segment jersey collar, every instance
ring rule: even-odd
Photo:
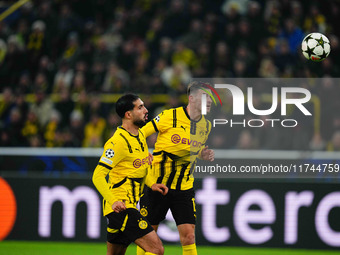
[[[124,128],[121,126],[117,127],[121,129],[122,129],[127,132],[130,136],[137,138],[139,137],[139,133],[140,131],[138,128],[138,135],[134,135],[132,134]]]
[[[190,121],[198,123],[200,120],[201,122],[202,116],[202,114],[200,117],[197,121],[193,120],[191,120],[189,115],[186,109],[187,108],[183,106],[183,108],[182,106],[184,113],[185,111],[185,114]]]

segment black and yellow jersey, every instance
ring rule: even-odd
[[[153,154],[154,158],[152,166],[147,176],[147,183],[163,183],[171,189],[182,190],[186,190],[193,187],[193,169],[198,156],[200,158],[200,152],[204,147],[211,129],[211,123],[202,115],[198,121],[191,121],[185,107],[179,107],[164,111],[147,124],[141,129],[147,137],[158,131],[158,135]]]
[[[112,212],[112,204],[116,201],[125,201],[126,207],[129,208],[135,208],[140,197],[144,182],[144,178],[146,175],[149,167],[148,160],[148,147],[147,147],[145,134],[140,130],[137,136],[131,134],[122,127],[119,127],[111,138],[106,143],[104,147],[104,151],[94,171],[92,180],[94,184],[103,197],[103,213],[106,215]],[[109,174],[108,183],[105,178]]]

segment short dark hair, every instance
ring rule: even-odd
[[[212,85],[211,84],[207,82],[197,81],[193,81],[189,83],[187,90],[187,94],[188,96],[194,93],[200,89],[204,88],[211,89],[208,87]]]
[[[121,96],[116,103],[116,111],[118,115],[122,118],[124,118],[126,112],[131,110],[134,108],[134,104],[133,103],[140,97],[134,94],[126,94],[122,96]]]

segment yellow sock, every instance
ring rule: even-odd
[[[197,253],[196,244],[190,244],[192,245],[188,245],[182,246],[183,255],[197,255]]]
[[[145,252],[141,247],[137,246],[137,253],[135,254],[140,255],[145,255],[146,253]]]
[[[155,254],[150,252],[146,252],[145,255],[157,255]]]

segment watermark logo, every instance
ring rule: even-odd
[[[281,116],[287,116],[287,106],[292,105],[299,109],[305,116],[310,116],[312,115],[307,108],[303,105],[311,100],[311,94],[309,90],[301,87],[282,87],[279,95],[278,87],[273,87],[271,97],[271,105],[269,109],[259,109],[255,108],[256,103],[254,103],[255,100],[252,87],[247,87],[247,97],[240,88],[231,84],[214,84],[215,89],[225,89],[226,93],[228,90],[231,94],[233,103],[232,108],[232,115],[245,116],[245,106],[248,106],[248,111],[254,115],[261,116],[267,116],[273,114],[277,109],[279,105],[281,110]],[[262,127],[266,121],[270,122],[272,127],[274,127],[274,122],[280,121],[283,127],[294,127],[298,124],[296,120],[292,119],[268,119],[264,120],[260,119],[251,119],[250,122],[249,127]],[[210,92],[202,88],[207,93],[202,95],[201,111],[203,115],[207,115],[207,95],[211,96],[216,106],[216,102]],[[232,122],[225,119],[213,119],[213,128],[217,124],[224,124],[231,123],[232,127]],[[217,96],[222,104],[220,97],[213,87],[209,86],[209,87]],[[240,124],[247,127],[245,118],[243,122],[234,122],[236,124]]]
[[[205,115],[207,114],[207,95],[209,95],[213,101],[216,107],[217,104],[215,99],[211,92],[204,88],[199,88],[202,90],[207,94],[202,94],[202,114]],[[222,102],[220,97],[216,90],[211,86],[208,84],[204,83],[204,86],[212,91],[217,97],[222,107]]]

